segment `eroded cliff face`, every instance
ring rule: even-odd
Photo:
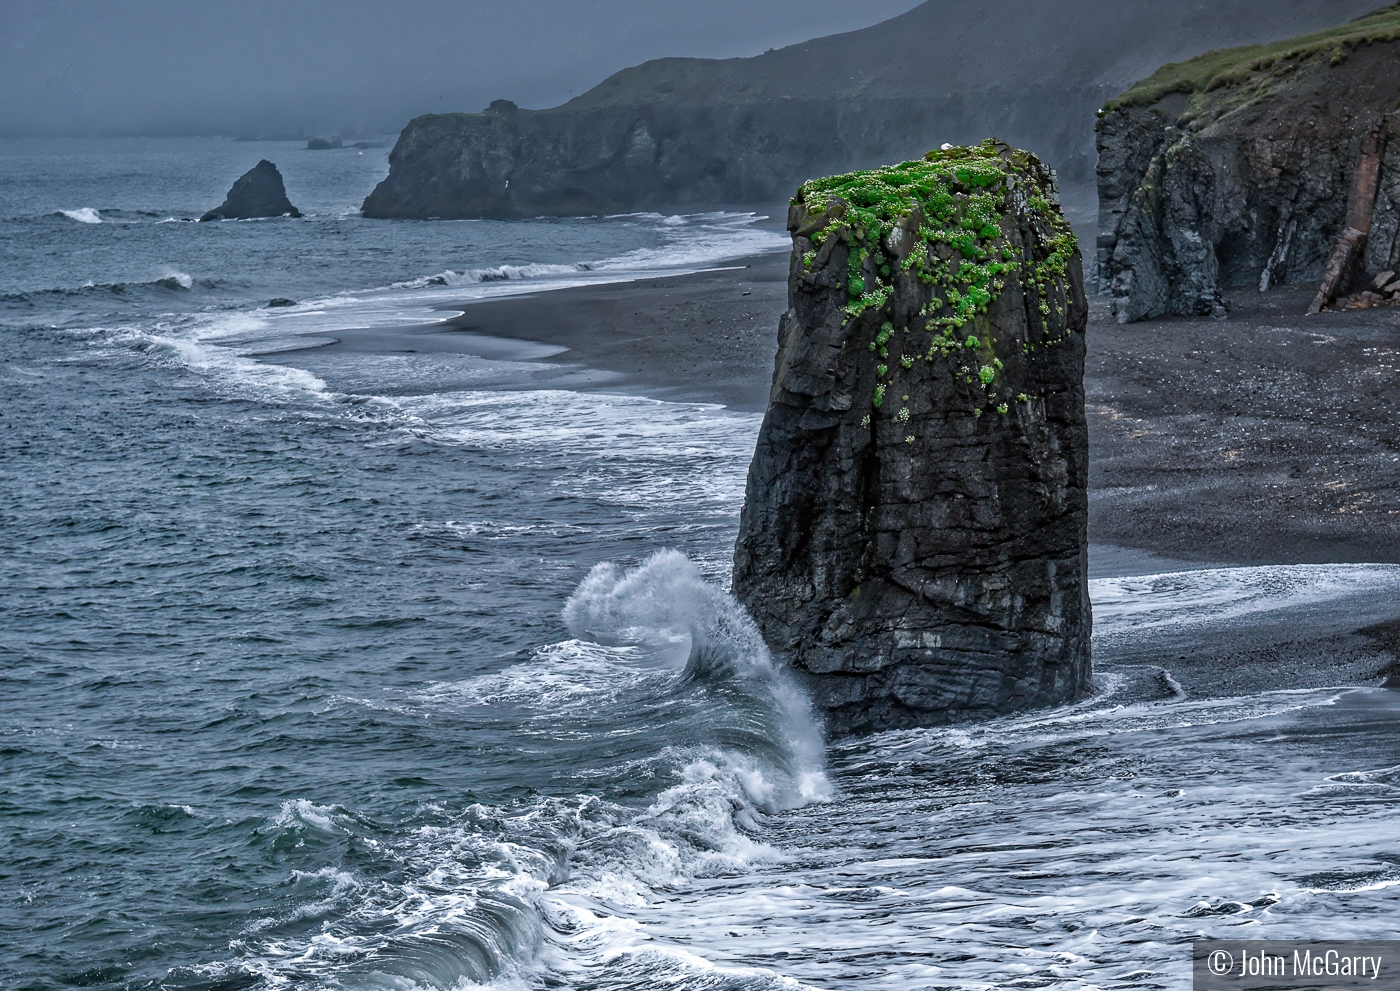
[[[955,118],[959,110],[936,100],[789,100],[766,102],[659,104],[590,107],[569,111],[528,111],[499,100],[484,113],[433,115],[412,120],[390,155],[390,174],[362,204],[369,217],[531,217],[543,215],[585,215],[771,201],[811,172],[887,156],[894,147],[904,155],[917,134],[939,133],[940,118]]]
[[[788,310],[781,320],[772,394],[750,470],[734,563],[733,587],[775,650],[808,676],[813,696],[835,732],[942,723],[1078,698],[1090,690],[1090,607],[1086,585],[1087,445],[1082,378],[1087,313],[1078,248],[1057,204],[1054,177],[1033,155],[991,143],[929,154],[925,161],[805,183],[788,215],[793,238]]]
[[[1232,60],[1230,52],[1210,54],[1192,76],[1193,63],[1163,68],[1164,84],[1146,80],[1100,114],[1097,131],[1100,212],[1096,262],[1100,287],[1111,295],[1118,320],[1128,322],[1169,314],[1226,316],[1229,290],[1257,291],[1279,284],[1317,283],[1344,226],[1354,174],[1370,135],[1400,137],[1393,111],[1400,93],[1400,42],[1382,39],[1400,31],[1400,13],[1393,7],[1335,37],[1274,46],[1277,51]],[[1362,265],[1368,273],[1400,267],[1400,141],[1388,142],[1373,222]]]

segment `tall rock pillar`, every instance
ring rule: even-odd
[[[1087,436],[1082,383],[1087,312],[1077,241],[1060,210],[1054,174],[1030,154],[990,140],[978,146],[931,152],[921,161],[806,182],[792,201],[788,225],[793,237],[788,310],[781,319],[772,393],[751,467],[734,559],[733,587],[777,652],[808,679],[815,701],[836,733],[952,722],[1083,697],[1090,689],[1090,608],[1087,586]]]

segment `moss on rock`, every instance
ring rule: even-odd
[[[996,341],[967,331],[1001,294],[1010,278],[1017,278],[1038,297],[1043,329],[1048,329],[1052,312],[1064,313],[1067,264],[1078,253],[1077,239],[1058,205],[1054,174],[1032,154],[991,138],[978,145],[929,151],[922,160],[806,181],[792,200],[798,236],[806,236],[814,247],[801,254],[803,270],[811,271],[829,244],[838,240],[847,246],[846,313],[853,320],[872,312],[884,314],[895,290],[895,273],[913,273],[934,292],[914,323],[900,329],[923,334],[915,356],[901,354],[899,361],[906,369],[917,356],[929,362],[963,348],[992,354]],[[871,405],[882,407],[894,324],[886,319],[868,347],[881,359]],[[1033,260],[1012,248],[1016,218],[1030,215],[1043,235],[1038,256]],[[1001,364],[993,359],[977,368],[975,376],[990,393]]]
[[[813,698],[834,732],[950,722],[1081,697],[1090,687],[1090,609],[1087,594],[1087,431],[1082,380],[1088,307],[1076,241],[1056,202],[1055,175],[1033,155],[990,140],[968,148],[945,148],[915,162],[806,182],[792,201],[788,308],[780,321],[772,391],[751,465],[734,557],[733,588],[778,653],[809,678]]]

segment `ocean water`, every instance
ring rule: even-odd
[[[1086,703],[969,726],[832,741],[726,590],[729,557],[759,417],[715,407],[541,387],[539,364],[464,354],[349,353],[305,347],[329,332],[440,321],[455,300],[718,265],[784,245],[773,224],[748,215],[639,216],[498,223],[364,221],[354,208],[385,170],[385,152],[176,140],[0,143],[0,547],[0,987],[28,989],[891,988],[1186,988],[1195,935],[1389,937],[1400,905],[1400,692],[1354,686],[1226,698],[1186,697],[1163,664],[1104,670]],[[1365,565],[1217,570],[1096,579],[1096,642],[1103,650],[1191,627],[1210,637],[1274,612],[1394,599],[1400,569]],[[188,224],[261,156],[277,162],[305,219]]]

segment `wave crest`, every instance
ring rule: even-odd
[[[823,769],[824,751],[820,727],[805,694],[773,660],[754,621],[731,595],[705,581],[695,564],[677,550],[656,551],[635,569],[625,572],[609,561],[595,566],[568,600],[562,613],[572,635],[608,643],[661,643],[681,637],[690,639],[685,675],[695,679],[734,680],[760,689],[774,707],[777,741],[784,752],[782,781],[771,780],[749,794],[768,809],[792,808],[829,798],[831,789]]]

